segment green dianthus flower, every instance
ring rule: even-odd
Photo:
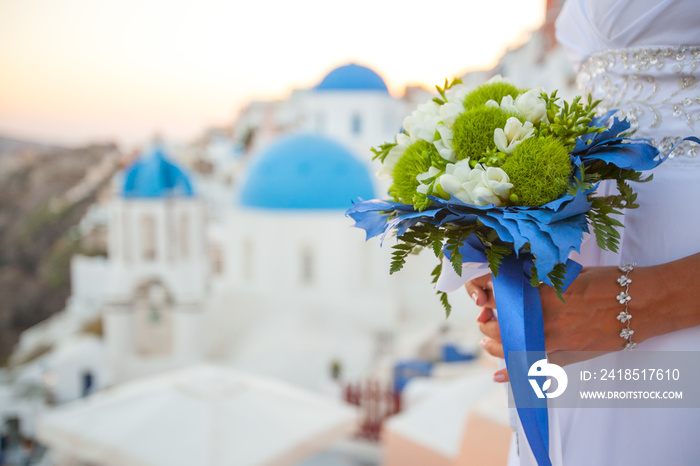
[[[564,195],[570,183],[572,168],[568,152],[562,142],[553,137],[533,137],[522,141],[505,161],[501,168],[507,173],[513,186],[511,193],[515,195],[512,199],[517,199],[516,204],[524,206],[541,206],[557,199]]]
[[[475,160],[480,160],[483,155],[488,152],[492,152],[496,147],[494,141],[494,132],[496,128],[503,128],[509,117],[514,116],[498,108],[492,107],[480,107],[465,112],[456,119],[453,128],[453,140],[452,145],[458,160],[469,158]]]
[[[393,184],[389,191],[392,196],[399,202],[406,204],[414,204],[414,198],[419,182],[416,178],[418,175],[428,171],[431,165],[431,155],[434,157],[439,155],[434,145],[424,140],[419,140],[409,146],[396,164],[393,170]]]
[[[467,110],[483,106],[487,101],[492,100],[500,104],[503,97],[510,95],[514,100],[521,92],[519,89],[510,83],[501,81],[502,82],[494,82],[481,85],[467,95],[464,101],[464,106]]]

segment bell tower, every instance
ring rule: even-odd
[[[209,274],[205,235],[205,214],[203,204],[195,195],[191,182],[185,171],[169,159],[161,145],[155,144],[147,150],[125,171],[118,195],[112,202],[109,221],[109,253],[110,269],[107,301],[103,315],[105,338],[114,378],[117,382],[142,375],[179,366],[200,359],[204,349],[201,329],[208,294]]]

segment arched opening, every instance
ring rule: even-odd
[[[171,295],[162,283],[153,280],[144,283],[136,289],[133,300],[134,318],[135,349],[137,353],[144,356],[163,355],[171,353],[173,344],[173,319],[172,314],[173,300]]]

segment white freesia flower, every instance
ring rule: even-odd
[[[452,162],[456,161],[456,154],[453,148],[452,141],[453,143],[453,130],[443,123],[442,123],[437,126],[437,130],[440,135],[440,139],[435,141],[434,145],[440,155],[444,159]]]
[[[502,198],[508,198],[510,194],[509,192],[513,185],[510,181],[506,172],[501,167],[487,167],[482,177],[484,184],[490,188],[496,195]]]
[[[492,204],[498,207],[502,205],[501,199],[497,196],[486,186],[482,185],[479,185],[474,189],[472,194],[475,200],[474,205],[488,205]]]
[[[498,82],[502,82],[509,83],[510,85],[511,81],[507,78],[506,78],[499,74],[497,74],[487,81],[486,84],[488,84]]]
[[[510,113],[518,115],[521,114],[515,104],[512,96],[508,95],[503,97],[500,104],[493,100],[488,100],[485,104],[486,107],[499,108]]]
[[[456,120],[464,111],[463,100],[448,101],[440,107],[440,115],[442,123],[450,127],[453,125]]]
[[[515,104],[513,97],[509,95],[507,95],[502,98],[500,105],[500,108],[505,111],[511,113],[520,114],[519,110]]]
[[[441,120],[440,111],[440,105],[433,101],[430,101],[420,105],[404,120],[403,125],[406,131],[410,136],[412,141],[423,140],[429,142],[433,142],[438,124]]]
[[[405,134],[401,133],[396,136],[397,145],[391,148],[381,165],[376,174],[377,177],[384,179],[393,179],[393,172],[394,168],[410,144],[410,140]]]
[[[451,128],[455,121],[464,111],[464,100],[470,90],[466,85],[458,85],[449,90],[446,95],[446,103],[440,106],[440,115],[443,123]]]
[[[546,107],[546,103],[541,97],[541,90],[536,89],[532,89],[516,97],[514,104],[521,115],[528,121],[534,123],[541,121],[547,122]]]
[[[442,172],[438,168],[431,166],[428,171],[420,174],[415,177],[420,183],[416,190],[423,194],[427,194],[430,184],[424,184],[423,181],[434,177]]]
[[[402,132],[402,133],[397,134],[396,139],[397,145],[402,147],[405,149],[404,150],[414,142],[411,139],[408,135]]]
[[[467,158],[452,164],[447,164],[444,174],[438,178],[437,182],[443,190],[465,203],[473,205],[486,205],[493,204],[501,207],[509,199],[510,189],[514,186],[509,181],[508,175],[500,168],[492,167],[483,167],[480,163],[472,168]]]
[[[441,120],[435,129],[439,134],[440,138],[434,142],[435,147],[443,159],[452,162],[456,162],[456,154],[453,148],[453,126],[458,117],[465,111],[464,104],[464,99],[470,91],[470,88],[464,85],[458,85],[451,88],[446,94],[446,102],[438,108]]]
[[[526,121],[525,124],[521,123],[516,117],[510,117],[507,121],[504,129],[497,128],[494,132],[494,142],[499,150],[508,154],[512,154],[515,149],[522,141],[531,137],[534,135],[534,130],[533,125],[530,121]]]
[[[492,203],[497,206],[501,206],[505,201],[509,199],[510,191],[513,187],[506,172],[502,169],[498,167],[487,167],[482,174],[482,178],[483,188],[486,188],[491,194],[487,193],[481,189],[475,194],[476,199],[485,203],[485,205]]]
[[[503,206],[509,198],[510,190],[514,185],[509,182],[509,178],[505,171],[497,167],[484,167],[477,165],[470,175],[471,181],[469,184],[471,189],[471,196],[474,200],[473,205],[488,205],[492,204],[498,207]]]
[[[475,205],[475,200],[472,195],[473,188],[479,183],[480,174],[478,169],[472,169],[469,165],[468,159],[464,159],[453,164],[447,164],[445,172],[437,181],[444,191],[450,194],[465,203]]]

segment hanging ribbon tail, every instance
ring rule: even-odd
[[[539,466],[552,466],[549,454],[549,431],[546,398],[537,398],[530,383],[529,373],[530,367],[538,361],[546,358],[542,308],[538,289],[530,284],[529,271],[533,264],[532,259],[525,256],[517,257],[512,255],[503,258],[498,275],[494,279],[494,292],[504,352],[514,400],[521,423],[529,444]],[[564,292],[581,271],[582,266],[573,260],[568,260],[566,264],[566,273],[563,279]]]
[[[529,368],[536,362],[546,358],[541,304],[538,289],[530,285],[529,279],[524,271],[529,269],[532,264],[531,260],[524,258],[517,258],[511,255],[503,258],[498,275],[494,279],[494,292],[504,352],[513,395],[519,417],[528,442],[539,466],[551,466],[549,455],[549,433],[546,398],[536,398],[528,377]]]

